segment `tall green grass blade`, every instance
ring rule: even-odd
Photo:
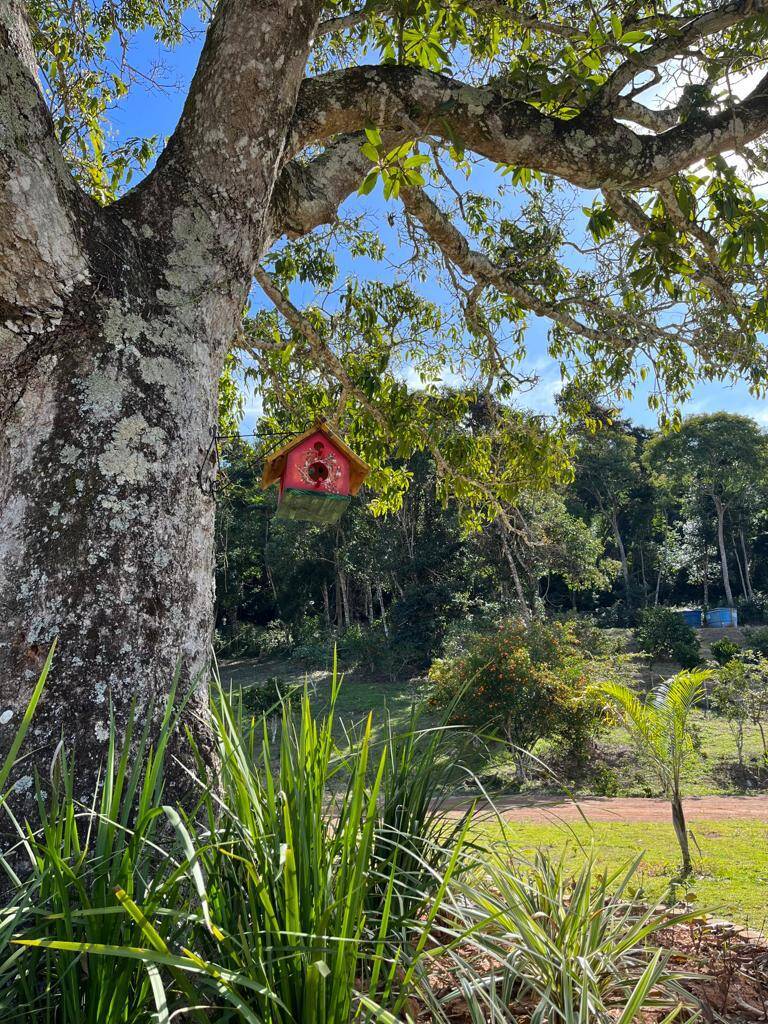
[[[44,689],[53,661],[58,641],[54,639],[47,656],[41,672],[28,703],[21,721],[16,731],[0,770],[0,793],[4,790],[17,758],[20,749],[33,718]]]

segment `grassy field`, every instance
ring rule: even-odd
[[[745,728],[745,761],[751,770],[741,771],[737,763],[735,743],[727,722],[714,714],[701,711],[692,718],[698,735],[698,754],[686,773],[686,794],[691,795],[721,795],[758,792],[768,789],[768,773],[758,771],[762,748],[758,729],[752,725]],[[654,775],[637,751],[623,727],[615,727],[600,738],[597,757],[590,757],[588,774],[579,779],[565,777],[553,751],[544,743],[534,751],[545,764],[551,765],[556,776],[535,772],[526,790],[558,791],[557,778],[563,778],[563,787],[578,795],[653,796],[658,795],[658,784]],[[396,725],[406,728],[412,703],[422,697],[416,682],[371,681],[364,675],[352,673],[343,682],[337,706],[340,739],[343,735],[343,727],[362,721],[371,710],[379,730],[387,712]],[[327,704],[330,687],[330,674],[319,671],[305,671],[289,663],[274,662],[268,663],[238,662],[222,667],[222,681],[247,693],[248,687],[271,678],[279,679],[281,687],[301,686],[306,681],[318,706]],[[502,791],[511,787],[514,781],[514,768],[511,756],[499,746],[495,752],[480,747],[475,751],[471,766],[491,788]],[[427,712],[422,718],[423,725],[436,719]]]
[[[768,822],[728,821],[696,822],[693,827],[696,877],[690,888],[673,884],[678,870],[678,850],[670,824],[580,823],[574,825],[509,823],[505,827],[506,838],[512,848],[524,854],[543,847],[563,856],[575,868],[588,850],[593,849],[598,863],[614,869],[644,854],[637,880],[653,899],[679,899],[692,892],[698,908],[762,929],[768,917]],[[396,723],[406,728],[412,702],[419,699],[419,689],[415,683],[374,682],[354,674],[344,680],[337,705],[340,743],[344,738],[344,725],[353,725],[372,712],[379,732],[387,711]],[[701,752],[687,779],[687,793],[699,795],[744,792],[733,785],[731,769],[735,761],[735,748],[727,724],[713,715],[701,713],[695,719],[700,735]],[[222,682],[247,691],[249,686],[276,676],[284,686],[308,684],[318,706],[327,704],[331,677],[322,671],[305,673],[288,663],[236,663],[222,668]],[[623,729],[613,729],[601,742],[605,759],[618,772],[620,784],[617,795],[655,795],[658,788],[650,772],[637,757]],[[748,732],[747,752],[756,755],[760,747],[756,728]],[[499,826],[483,826],[493,838],[502,838]],[[483,755],[478,750],[476,769],[481,768]],[[503,790],[503,770],[496,781]],[[578,794],[587,796],[589,788],[581,788]],[[430,722],[428,714],[421,724]]]
[[[693,825],[695,878],[684,886],[675,883],[679,864],[679,852],[671,825],[656,824],[602,823],[565,825],[512,822],[505,824],[503,837],[513,850],[529,855],[537,849],[546,849],[558,856],[563,855],[570,867],[577,868],[588,851],[593,850],[596,862],[608,869],[619,868],[643,854],[636,880],[652,899],[677,901],[687,898],[700,910],[764,930],[768,920],[768,823],[749,821],[698,821]],[[502,840],[502,831],[498,825],[484,827],[487,836]]]

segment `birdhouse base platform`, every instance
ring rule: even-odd
[[[291,488],[285,488],[281,495],[277,511],[277,517],[286,519],[311,522],[324,525],[334,524],[340,520],[350,501],[349,496]]]

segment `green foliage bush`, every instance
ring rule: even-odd
[[[217,630],[216,647],[218,655],[227,658],[268,658],[289,653],[293,645],[292,633],[288,626],[279,620],[275,620],[263,626],[245,622],[239,623],[231,629]]]
[[[745,636],[748,648],[764,656],[768,656],[768,626],[761,626],[763,627],[752,628],[745,630]]]
[[[653,661],[673,661],[688,669],[693,668],[700,663],[700,645],[694,629],[684,622],[679,613],[665,607],[652,607],[643,610],[640,616],[640,623],[636,631],[636,637],[640,648],[650,656]]]
[[[741,599],[736,601],[736,605],[738,612],[738,620],[740,624],[758,626],[768,621],[768,596],[758,593],[753,599],[749,600]]]
[[[485,735],[495,733],[515,748],[519,782],[525,782],[527,754],[538,740],[555,737],[562,739],[573,751],[583,751],[602,722],[601,705],[591,686],[595,679],[596,663],[579,638],[577,623],[511,620],[504,623],[491,635],[478,634],[467,640],[465,653],[461,656],[436,660],[429,671],[431,705],[447,713],[451,722],[466,725]]]
[[[741,654],[741,648],[738,644],[726,637],[725,636],[711,645],[711,652],[713,657],[721,666],[726,664]]]
[[[357,669],[377,678],[385,677],[392,679],[410,676],[423,659],[423,652],[416,642],[411,642],[403,635],[394,639],[385,632],[384,624],[380,620],[370,624],[356,623],[341,631],[332,630],[325,625],[318,618],[302,620],[296,628],[297,639],[291,650],[291,659],[307,667],[331,669],[335,650],[340,660],[351,670]]]
[[[242,692],[243,707],[251,714],[271,716],[282,714],[283,706],[296,704],[300,696],[300,688],[295,686],[291,687],[286,687],[277,676],[271,676],[265,680],[249,687]]]
[[[301,619],[295,626],[293,632],[293,641],[290,651],[290,659],[308,667],[326,668],[331,664],[333,656],[333,632],[316,616]]]

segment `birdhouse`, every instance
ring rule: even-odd
[[[278,517],[330,525],[341,518],[352,496],[356,494],[371,470],[324,422],[319,421],[315,426],[267,456],[260,485],[265,489],[275,482],[279,482]]]

